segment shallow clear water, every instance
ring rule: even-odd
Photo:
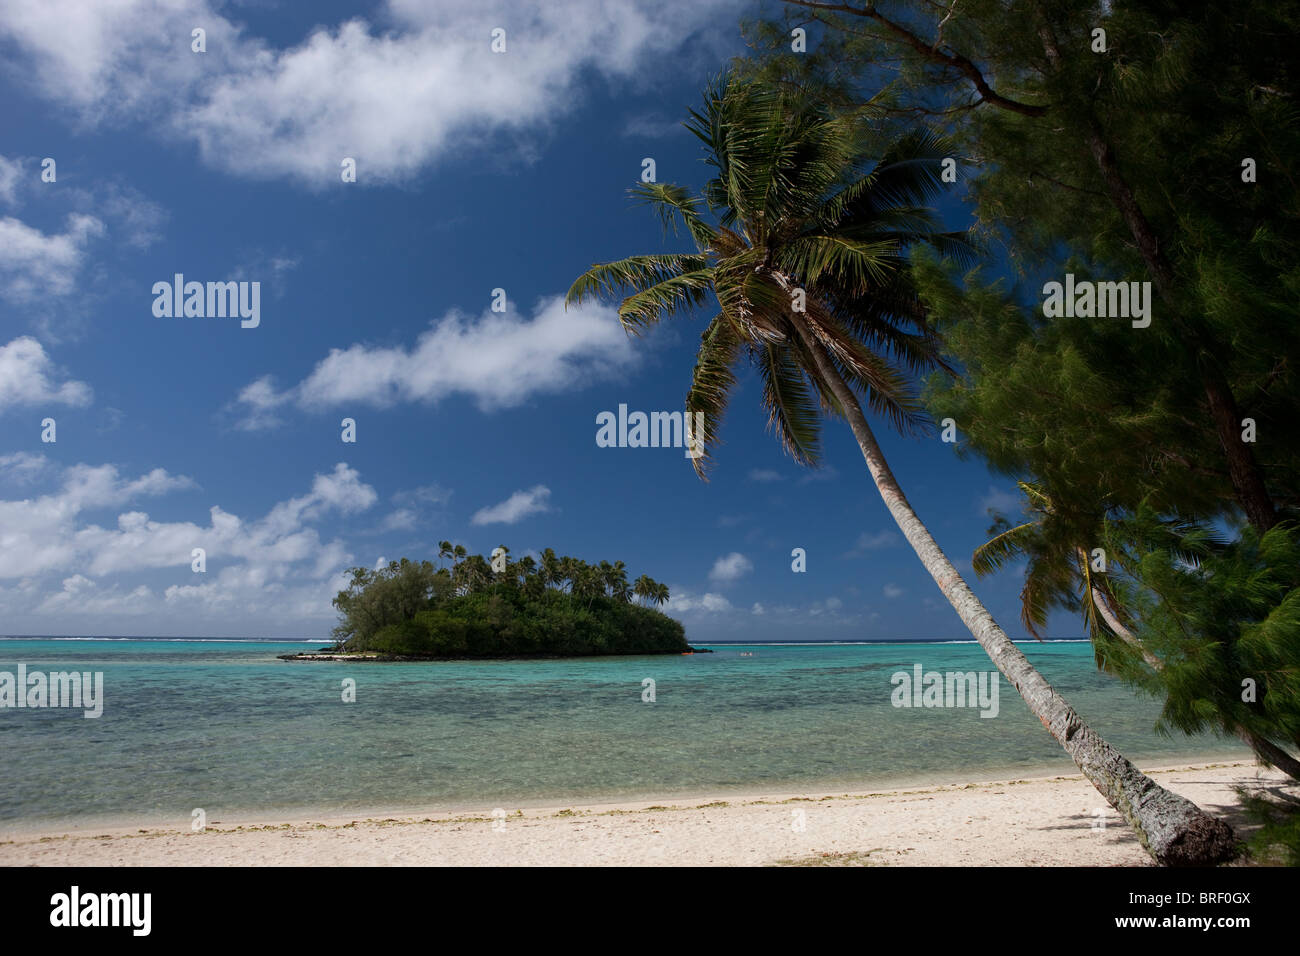
[[[0,640],[0,670],[104,672],[103,717],[85,720],[80,709],[0,709],[0,823],[8,827],[68,820],[127,819],[188,825],[192,808],[204,808],[209,820],[275,811],[524,806],[541,802],[762,790],[833,789],[908,782],[959,782],[1007,773],[1071,772],[1075,769],[1004,679],[999,683],[999,715],[989,720],[971,708],[908,709],[891,706],[891,675],[919,663],[927,670],[992,671],[987,658],[975,644],[717,645],[710,655],[416,664],[290,663],[274,656],[304,648],[301,643],[21,640]],[[1090,646],[1081,642],[1019,645],[1092,726],[1132,759],[1150,764],[1201,756],[1248,756],[1239,742],[1211,737],[1161,737],[1152,730],[1159,705],[1096,670]],[[356,679],[356,701],[342,702],[342,679]],[[642,679],[655,680],[655,702],[642,702]]]

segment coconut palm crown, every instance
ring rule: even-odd
[[[972,252],[965,234],[941,230],[927,204],[942,190],[941,163],[952,151],[941,137],[923,130],[887,142],[875,162],[862,158],[872,132],[869,108],[836,116],[809,99],[750,80],[724,76],[708,91],[703,112],[692,111],[687,128],[705,143],[715,175],[697,197],[680,185],[642,182],[631,192],[659,212],[667,229],[685,228],[697,248],[695,252],[641,255],[591,267],[569,290],[565,303],[623,296],[618,313],[625,330],[638,334],[667,317],[715,301],[719,309],[703,332],[685,410],[704,413],[705,454],[692,460],[703,478],[738,367],[747,359],[761,376],[763,405],[785,449],[803,465],[820,463],[820,413],[842,416],[844,410],[811,353],[814,349],[878,413],[904,432],[917,432],[926,426],[913,383],[915,374],[946,366],[903,266],[908,245],[925,242],[946,255],[968,258]]]

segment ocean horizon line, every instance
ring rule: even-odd
[[[0,641],[72,641],[186,643],[261,643],[316,644],[330,642],[330,638],[214,637],[67,635],[0,635]],[[763,641],[707,640],[689,642],[697,646],[762,646],[773,647],[796,646],[856,646],[902,644],[979,644],[973,639],[929,638],[891,638],[879,639],[832,641]],[[1018,644],[1059,643],[1089,643],[1089,638],[1049,638],[1041,640],[1027,638],[1012,640]]]

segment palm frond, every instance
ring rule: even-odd
[[[763,383],[762,402],[769,415],[768,426],[777,433],[785,450],[800,464],[815,467],[820,464],[820,432],[819,403],[805,377],[802,366],[794,360],[788,348],[772,343],[755,349],[755,361]]]
[[[697,474],[707,481],[707,472],[712,463],[712,453],[731,391],[737,381],[732,368],[740,356],[741,342],[734,328],[723,313],[712,319],[702,335],[692,378],[692,383],[685,402],[686,413],[692,422],[696,413],[702,413],[704,421],[703,454],[692,459]]]
[[[667,315],[677,311],[684,306],[699,306],[705,302],[713,285],[713,268],[706,268],[671,277],[625,299],[619,307],[620,320],[627,331],[639,334],[645,328],[658,322]]]
[[[897,262],[898,242],[889,238],[873,242],[863,242],[832,234],[802,235],[788,244],[782,249],[779,265],[797,276],[810,287],[816,286],[828,277],[837,289],[866,290],[873,284],[881,284],[888,280],[890,262]]]
[[[1029,542],[1037,529],[1037,522],[1027,522],[1004,531],[977,548],[972,555],[971,562],[976,575],[982,578],[999,570],[1008,562],[1020,558],[1027,552]]]
[[[709,263],[704,255],[670,254],[632,256],[618,261],[601,264],[594,264],[572,284],[565,297],[565,307],[595,298],[616,298],[630,290],[641,291],[681,275],[706,269]]]
[[[671,231],[675,236],[680,220],[702,254],[711,246],[715,231],[700,216],[701,200],[692,196],[684,186],[667,183],[638,183],[628,191],[643,204],[651,206],[658,215],[666,233]]]

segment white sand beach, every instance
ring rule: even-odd
[[[479,812],[328,816],[274,822],[228,819],[212,822],[203,832],[140,826],[53,833],[0,831],[0,865],[168,866],[243,865],[585,865],[745,866],[758,865],[1144,866],[1151,862],[1121,819],[1104,802],[1082,776],[1072,775],[852,793],[766,793],[672,801],[517,809],[488,807]],[[1227,818],[1242,834],[1247,828],[1234,787],[1279,787],[1287,777],[1249,762],[1197,764],[1146,770],[1162,785]]]

